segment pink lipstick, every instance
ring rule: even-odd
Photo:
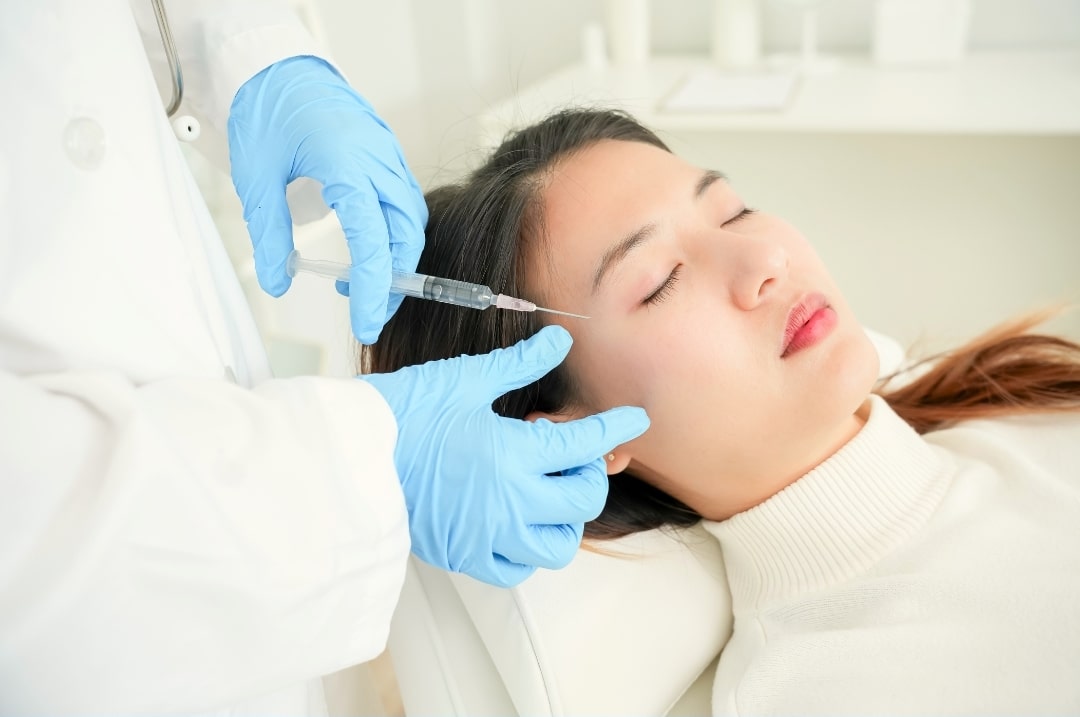
[[[823,295],[815,293],[806,296],[791,309],[788,315],[782,342],[781,358],[786,358],[817,343],[830,333],[837,323],[838,317]]]

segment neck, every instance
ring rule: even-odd
[[[751,607],[784,595],[813,590],[848,579],[863,571],[922,526],[926,518],[936,509],[949,483],[951,463],[892,411],[884,399],[871,398],[872,413],[856,437],[798,481],[760,505],[721,522],[706,523],[705,528],[721,541],[732,594],[737,605]]]
[[[685,496],[675,496],[693,508],[708,520],[721,521],[759,505],[794,483],[835,454],[855,437],[865,425],[870,409],[870,400],[866,399],[854,413],[848,416],[823,437],[819,435],[813,437],[813,444],[798,449],[792,448],[791,453],[804,456],[789,469],[777,471],[771,476],[756,475],[736,478],[724,476],[721,480],[700,486],[708,491]]]

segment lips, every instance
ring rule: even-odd
[[[784,358],[815,343],[826,335],[835,324],[836,318],[835,312],[830,308],[827,299],[821,293],[813,293],[806,296],[792,307],[788,315],[783,336],[780,356]]]

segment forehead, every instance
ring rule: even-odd
[[[694,172],[693,167],[675,155],[655,146],[639,142],[602,140],[563,159],[556,167],[543,193],[544,213],[549,223],[571,223],[599,216],[602,209],[614,209],[617,214],[628,214],[635,206],[626,204],[627,200],[654,194],[665,184],[682,174]]]
[[[700,170],[670,152],[646,143],[612,140],[603,140],[565,158],[556,166],[541,194],[545,254],[550,278],[558,278],[562,284],[592,273],[596,261],[609,246],[653,218],[658,209],[677,197],[689,195]]]

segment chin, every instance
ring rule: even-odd
[[[819,397],[828,414],[849,415],[854,414],[866,400],[878,379],[880,358],[875,347],[860,325],[846,326],[832,337],[832,341],[822,346],[822,362],[819,367],[820,387]]]
[[[852,412],[857,410],[866,400],[879,378],[880,365],[880,357],[873,343],[860,326],[853,336],[845,337],[847,344],[841,358],[841,380],[839,388],[844,395],[850,396]]]
[[[804,473],[826,459],[851,439],[863,423],[859,412],[865,404],[876,382],[880,362],[876,349],[859,325],[852,331],[839,332],[833,336],[829,346],[822,346],[821,360],[814,375],[814,379],[807,384],[810,392],[805,394],[798,420],[799,428],[796,434],[804,456]]]

